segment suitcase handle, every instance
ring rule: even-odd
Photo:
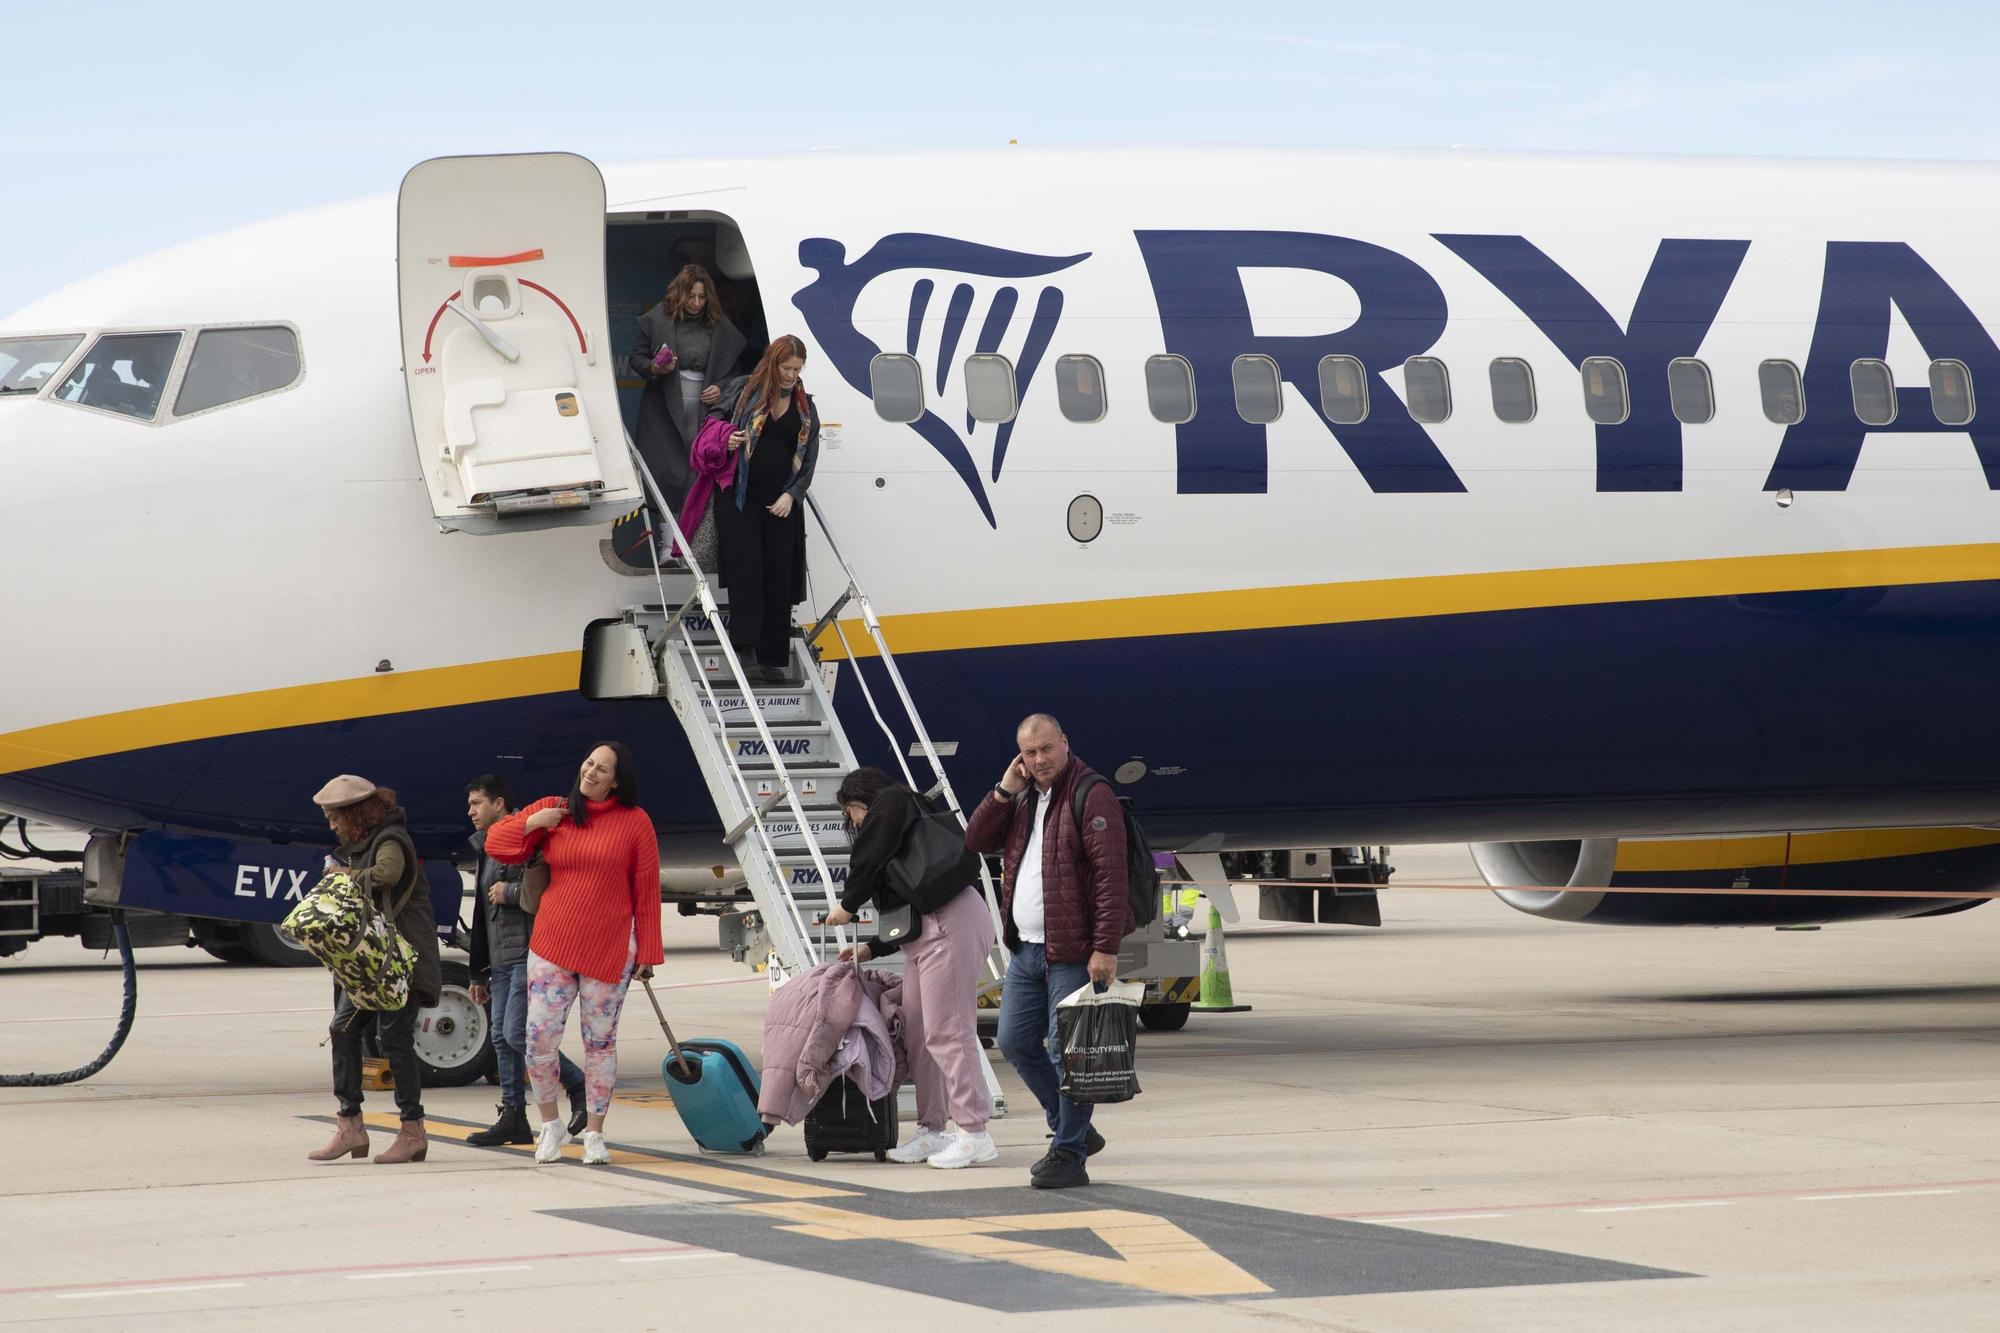
[[[813,920],[820,930],[819,943],[823,953],[826,946],[826,932],[828,928],[824,914]],[[836,939],[844,948],[848,947],[845,927],[835,927],[838,932]],[[857,957],[850,960],[857,976],[861,973],[862,962]],[[857,930],[853,946],[857,949],[865,942],[860,940]]]
[[[692,1077],[688,1060],[680,1045],[672,1032],[659,1002],[650,983],[650,978],[641,978],[642,984],[655,1012],[670,1047],[678,1068],[683,1077]]]

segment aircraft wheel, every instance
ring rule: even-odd
[[[1178,1031],[1186,1026],[1190,1016],[1190,1007],[1187,1003],[1140,1005],[1138,1016],[1141,1024],[1147,1031]]]
[[[244,926],[234,946],[250,959],[268,966],[289,967],[317,966],[318,962],[312,954],[286,937],[273,923],[252,923]]]
[[[438,1005],[419,1009],[416,1025],[415,1048],[424,1086],[451,1087],[469,1085],[485,1077],[495,1062],[488,1010],[470,999],[470,968],[461,962],[442,962],[442,992]]]

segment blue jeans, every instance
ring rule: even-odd
[[[527,992],[526,959],[514,965],[493,969],[490,981],[493,1042],[497,1060],[503,1106],[511,1108],[525,1106]],[[560,1059],[560,1080],[565,1090],[574,1093],[584,1087],[584,1073],[564,1054]]]
[[[1061,1076],[1059,1048],[1056,1039],[1056,1004],[1089,982],[1086,963],[1049,963],[1044,944],[1025,942],[1012,954],[1004,981],[997,1040],[999,1048],[1041,1105],[1055,1137],[1053,1147],[1083,1158],[1094,1105],[1076,1102],[1060,1095]]]

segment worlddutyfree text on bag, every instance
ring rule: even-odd
[[[1110,1103],[1129,1101],[1141,1092],[1136,1075],[1136,1048],[1139,1006],[1146,990],[1143,982],[1114,983],[1099,994],[1089,982],[1058,1003],[1057,1015],[1062,1071],[1061,1093],[1075,1102]]]

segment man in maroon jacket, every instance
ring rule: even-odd
[[[1093,1107],[1060,1096],[1060,1059],[1055,1043],[1056,1005],[1088,982],[1103,985],[1115,979],[1120,942],[1131,929],[1122,810],[1108,782],[1092,784],[1079,822],[1072,809],[1077,784],[1093,771],[1073,756],[1059,722],[1045,713],[1024,719],[1016,733],[1020,752],[971,816],[965,840],[974,852],[1003,852],[1002,934],[1011,957],[1004,984],[997,1044],[1044,1109],[1055,1139],[1049,1153],[1030,1170],[1033,1186],[1055,1190],[1089,1183],[1084,1161],[1105,1145],[1090,1123]]]

